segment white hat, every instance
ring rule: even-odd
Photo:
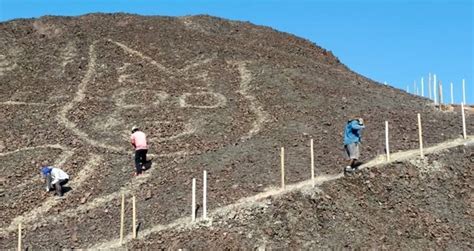
[[[133,132],[139,129],[139,127],[137,126],[133,126],[131,131]]]

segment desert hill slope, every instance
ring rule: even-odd
[[[334,174],[340,172],[344,164],[342,152],[342,129],[347,119],[353,116],[363,116],[368,126],[364,133],[363,162],[384,152],[384,120],[390,121],[391,149],[398,151],[416,148],[418,144],[416,113],[422,113],[425,145],[429,146],[450,139],[458,138],[462,132],[459,112],[438,112],[429,101],[374,82],[348,69],[331,53],[306,40],[265,27],[207,16],[171,17],[147,17],[123,14],[94,14],[77,17],[49,17],[16,20],[0,23],[0,153],[2,185],[0,212],[0,247],[14,248],[17,224],[21,222],[25,229],[25,243],[34,248],[59,247],[88,247],[117,237],[120,193],[137,196],[141,228],[167,223],[189,214],[191,178],[201,178],[203,169],[209,172],[209,208],[224,206],[279,184],[279,150],[284,145],[286,153],[288,184],[309,178],[309,139],[314,138],[317,174]],[[37,166],[40,160],[47,160],[67,171],[72,176],[70,190],[62,201],[43,192]],[[148,134],[153,165],[147,174],[139,178],[133,178],[132,150],[128,141],[130,128],[137,124]],[[472,132],[474,121],[472,115],[467,117],[468,131]]]

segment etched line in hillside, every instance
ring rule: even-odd
[[[17,149],[12,151],[0,153],[0,156],[5,156],[23,151],[27,151],[39,149],[45,148],[49,148],[60,149],[64,151],[68,151],[68,148],[65,147],[58,144],[47,144],[38,146],[30,147],[26,147]]]
[[[61,66],[62,70],[62,74],[65,74],[66,66],[74,61],[73,59],[77,56],[77,50],[73,43],[69,42],[66,47],[61,50],[60,56],[62,59]]]
[[[256,98],[256,97],[252,95],[252,90],[250,84],[252,82],[253,78],[250,72],[246,67],[246,62],[240,61],[238,62],[231,62],[229,63],[237,66],[239,71],[241,80],[240,83],[240,90],[237,92],[242,95],[250,101],[250,108],[255,115],[256,115],[256,119],[253,123],[252,127],[246,135],[241,138],[242,140],[250,138],[256,134],[260,131],[263,125],[268,119],[269,115],[263,108]]]
[[[202,58],[192,60],[191,62],[187,62],[185,66],[183,68],[174,70],[174,71],[163,65],[159,63],[152,58],[140,52],[129,47],[122,43],[110,39],[106,40],[108,41],[115,44],[121,48],[128,53],[139,57],[160,69],[161,70],[169,74],[176,75],[176,73],[182,73],[188,71],[193,68],[195,68],[213,61],[216,57],[216,55],[210,56],[212,57],[202,59]]]
[[[178,72],[183,73],[181,72],[186,72],[194,68],[196,68],[202,65],[207,64],[213,61],[216,57],[216,55],[213,55],[212,57],[202,59],[194,60],[190,61],[192,62],[187,62],[187,65],[184,67],[180,69],[178,69]]]
[[[90,45],[89,50],[89,60],[87,69],[86,73],[78,87],[76,94],[71,102],[65,104],[58,114],[58,119],[59,123],[63,124],[66,128],[70,130],[77,136],[89,144],[95,146],[115,151],[124,151],[124,148],[116,147],[104,144],[90,138],[88,134],[78,129],[76,124],[68,119],[67,116],[70,110],[72,110],[76,105],[84,100],[85,96],[85,91],[88,84],[91,80],[96,68],[96,56],[95,47],[96,41]]]
[[[43,103],[29,102],[13,101],[7,101],[3,102],[0,102],[0,105],[20,105],[37,106],[48,106],[51,104]]]
[[[132,194],[135,191],[143,184],[147,182],[159,169],[158,167],[154,167],[140,176],[129,181],[119,191],[103,196],[97,198],[85,204],[48,216],[42,215],[39,218],[40,213],[30,214],[28,222],[38,226],[44,224],[49,224],[56,223],[65,218],[76,217],[80,214],[99,207],[119,198],[123,192],[126,195]],[[95,156],[96,160],[87,165],[76,177],[72,177],[71,182],[74,186],[74,178],[77,184],[74,188],[77,189],[87,176],[85,175],[94,170],[98,170],[97,165],[102,159]],[[197,153],[195,152],[180,151],[168,154],[148,154],[146,155],[152,158],[157,157],[161,158],[168,157],[180,157],[195,154]],[[13,231],[16,229],[17,225],[12,223],[6,230],[1,229],[0,234]],[[16,217],[16,224],[20,222],[24,223],[26,221],[21,221],[19,217]],[[51,197],[52,202],[48,200],[47,203],[54,203],[54,199]],[[48,210],[53,206],[56,204],[54,204],[48,208]],[[40,212],[48,212],[43,210]],[[93,166],[96,169],[92,169]]]
[[[13,62],[14,61],[9,61],[5,55],[1,54],[0,55],[0,76],[6,75],[5,74],[6,72],[14,70],[17,66],[17,63]]]
[[[155,66],[161,70],[169,74],[172,74],[170,70],[168,68],[161,64],[157,62],[153,59],[150,57],[145,55],[140,52],[133,49],[119,42],[108,39],[108,41],[117,45],[125,51],[129,53],[130,54],[135,55],[147,61],[151,64]]]
[[[221,107],[225,107],[227,103],[227,98],[223,95],[219,93],[212,92],[206,91],[201,91],[203,92],[191,93],[184,93],[180,96],[178,98],[180,107],[185,108],[189,107],[190,108],[211,109],[219,108]],[[215,104],[207,105],[196,105],[190,104],[187,102],[187,98],[194,95],[197,96],[212,96],[215,101]]]
[[[62,167],[66,162],[69,158],[73,156],[74,152],[69,150],[63,149],[63,151],[59,158],[53,163],[53,166],[56,167],[63,169]],[[39,179],[37,175],[36,177],[33,177],[27,180],[21,181],[23,182],[14,187],[15,190],[23,190],[24,188],[29,186]]]
[[[181,132],[168,137],[150,137],[149,140],[151,143],[156,142],[160,143],[169,141],[182,137],[194,134],[197,130],[198,128],[197,123],[196,123],[190,122],[192,123],[186,123],[184,127],[184,130]],[[165,121],[159,121],[156,123],[169,123],[171,124],[173,122]]]
[[[0,230],[0,235],[4,235],[17,229],[19,223],[22,223],[25,227],[32,224],[34,221],[34,224],[38,224],[38,221],[43,222],[47,222],[40,220],[45,218],[45,214],[52,208],[61,202],[62,200],[54,197],[49,197],[46,201],[41,204],[41,206],[36,208],[17,217],[13,219],[10,225],[6,228]],[[82,183],[96,170],[101,169],[97,167],[102,160],[100,156],[96,155],[92,155],[90,159],[86,164],[83,169],[81,169],[77,175],[71,177],[70,186],[76,189],[80,189]],[[66,200],[70,193],[66,193],[63,199]]]
[[[271,197],[279,197],[288,193],[308,188],[308,189],[312,189],[313,181],[310,179],[298,183],[289,185],[283,190],[279,188],[274,188],[264,192],[248,197],[244,197],[235,203],[214,209],[208,216],[208,220],[212,223],[213,217],[226,215],[231,211],[238,209],[251,207],[261,200]],[[141,231],[138,237],[139,240],[145,238],[151,234],[171,229],[176,230],[182,230],[200,226],[200,221],[195,222],[191,222],[191,217],[182,217],[168,224],[164,225],[159,224]],[[403,161],[417,157],[418,150],[410,150],[405,152],[400,152],[393,154],[390,162],[385,161],[385,156],[381,155],[368,162],[360,167],[361,168],[373,167],[390,163]],[[429,148],[426,148],[426,154],[431,154],[450,148],[466,144],[474,144],[474,136],[469,136],[467,140],[460,139],[444,142]],[[335,175],[327,175],[315,177],[315,184],[318,186],[326,182],[337,180],[344,177],[344,174],[340,173]],[[107,249],[120,247],[120,242],[117,238],[112,240],[97,244],[91,247],[94,249]],[[124,238],[124,243],[128,242],[132,240],[132,235],[130,234]]]

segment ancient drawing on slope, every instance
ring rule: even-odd
[[[46,149],[58,151],[54,164],[71,173],[73,190],[67,197],[77,197],[74,190],[89,189],[82,184],[90,175],[101,175],[97,171],[112,155],[120,165],[115,166],[116,170],[101,170],[102,175],[107,175],[107,182],[116,182],[122,188],[118,191],[106,191],[92,196],[87,202],[80,205],[66,207],[55,216],[43,216],[62,202],[52,198],[31,202],[37,204],[32,210],[22,212],[8,223],[3,224],[0,233],[4,234],[15,231],[18,223],[39,225],[53,222],[80,214],[101,206],[119,197],[121,193],[132,193],[142,184],[154,176],[156,169],[152,169],[146,175],[134,181],[127,177],[119,177],[124,170],[132,171],[130,162],[132,151],[128,142],[131,126],[139,124],[149,136],[151,156],[159,159],[193,155],[212,148],[250,138],[259,132],[268,117],[266,112],[253,95],[251,86],[252,76],[247,67],[248,62],[230,61],[215,56],[192,59],[180,68],[169,68],[161,64],[155,59],[116,41],[110,40],[98,40],[91,44],[88,51],[88,64],[85,74],[78,84],[75,92],[69,94],[71,98],[59,110],[56,117],[59,123],[69,130],[82,143],[76,148],[65,147],[59,138],[56,145],[43,145],[18,149],[11,152],[2,152],[0,158],[6,158],[20,152],[28,153]],[[25,184],[17,184],[18,189],[29,189],[28,193],[19,196],[31,196],[37,187],[24,185],[37,183],[36,170],[34,166],[24,166],[28,173],[32,172]],[[83,158],[85,164],[75,169],[70,168],[70,160]],[[85,156],[78,156],[91,147],[104,149],[106,153],[91,152]],[[0,105],[29,105],[26,101],[19,104],[7,101]],[[74,58],[68,56],[64,66]],[[220,79],[223,74],[227,79]]]

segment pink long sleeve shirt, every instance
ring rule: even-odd
[[[131,143],[135,146],[135,150],[148,149],[147,145],[146,136],[142,131],[135,131],[131,136]]]

